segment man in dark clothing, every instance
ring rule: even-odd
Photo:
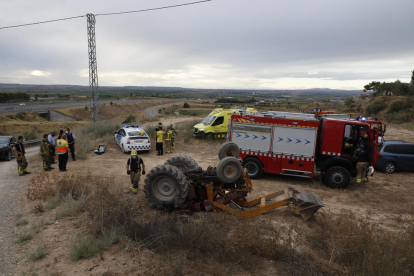
[[[76,138],[74,134],[70,132],[70,129],[68,128],[67,127],[66,132],[67,140],[71,154],[73,162],[74,161],[76,161],[75,154],[75,144]]]
[[[28,172],[27,169],[27,165],[28,165],[27,161],[25,157],[25,149],[23,145],[24,137],[22,136],[18,136],[18,141],[15,145],[13,149],[16,155],[16,159],[18,166],[18,172],[19,176],[22,176],[26,174],[30,174],[32,172]]]
[[[157,128],[155,128],[155,135],[157,135],[157,132],[162,129],[162,124],[160,121]]]
[[[359,184],[367,181],[367,178],[366,174],[368,169],[369,163],[369,159],[368,150],[365,149],[364,145],[361,144],[357,150],[355,154],[358,163],[357,164],[357,183]]]
[[[140,180],[141,172],[141,165],[142,167],[142,174],[145,175],[145,165],[143,161],[139,156],[138,158],[137,151],[132,149],[131,153],[131,157],[128,159],[126,167],[127,171],[127,174],[129,174],[131,179],[131,184],[133,185],[132,190],[133,194],[137,194],[138,188],[138,184]]]

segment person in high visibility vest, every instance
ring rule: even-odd
[[[167,129],[164,135],[165,135],[166,152],[169,154],[172,153],[171,143],[172,141],[171,142],[173,132],[172,131],[170,127],[167,127]]]
[[[51,167],[51,159],[50,148],[51,146],[48,140],[48,134],[44,134],[43,139],[40,145],[40,149],[39,154],[41,155],[43,163],[43,167],[45,171],[49,171],[55,168]]]
[[[23,145],[24,139],[24,137],[22,136],[18,136],[18,141],[15,145],[13,149],[16,155],[16,159],[18,166],[18,172],[19,176],[22,176],[32,173],[27,171],[27,166],[28,164],[25,155],[25,150]]]
[[[158,129],[156,137],[156,144],[157,156],[163,155],[163,137],[164,133],[161,126],[159,126]]]
[[[67,137],[64,133],[61,138],[57,142],[58,159],[59,165],[59,170],[62,171],[66,171],[66,167],[68,159],[68,155],[69,147],[67,140],[66,142]]]
[[[177,134],[176,130],[174,129],[172,124],[170,124],[170,128],[172,132],[171,145],[172,151],[174,148],[174,141],[175,137]]]
[[[138,185],[140,180],[141,172],[143,176],[144,174],[145,176],[145,165],[143,161],[139,156],[138,158],[137,151],[132,149],[131,153],[131,157],[128,159],[126,167],[127,171],[127,174],[130,175],[131,181],[132,186],[133,184],[132,190],[133,194],[137,194],[138,189]]]

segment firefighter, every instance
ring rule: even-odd
[[[172,137],[172,133],[173,133],[170,127],[167,127],[167,129],[165,133],[164,134],[165,137],[166,151],[168,154],[172,153],[172,140],[171,142]]]
[[[369,158],[368,151],[363,144],[360,144],[355,154],[357,161],[357,184],[360,184],[367,181],[367,172],[369,164]]]
[[[138,158],[137,151],[132,149],[131,153],[131,157],[128,159],[126,167],[127,171],[127,174],[130,175],[131,181],[132,186],[133,184],[132,190],[133,194],[137,194],[139,181],[140,181],[141,171],[143,175],[145,175],[145,165],[143,161],[139,156]],[[141,166],[142,166],[142,170],[141,170]]]
[[[68,128],[66,128],[66,132],[67,140],[71,154],[72,160],[75,161],[76,161],[75,154],[75,146],[76,138],[74,134],[70,132],[70,129]]]
[[[56,138],[56,133],[57,132],[53,131],[48,135],[49,148],[50,154],[50,164],[55,164],[56,146],[56,142],[57,136]]]
[[[66,141],[67,137],[64,133],[61,138],[57,141],[58,159],[59,165],[59,169],[62,173],[62,171],[67,171],[66,168],[67,163],[68,159],[68,155],[69,147],[67,140]]]
[[[174,139],[176,135],[176,130],[174,129],[172,124],[170,124],[170,128],[172,132],[171,145],[172,151],[174,148]]]
[[[44,171],[49,171],[53,169],[50,162],[51,161],[50,148],[51,146],[48,140],[48,134],[44,134],[43,139],[40,145],[40,149],[39,154],[41,155],[43,163],[43,167]]]
[[[14,151],[16,155],[16,159],[18,167],[18,172],[19,176],[21,176],[32,173],[27,171],[27,166],[28,164],[25,155],[25,151],[23,143],[24,139],[24,137],[22,136],[18,136],[18,140],[14,147],[13,146],[13,151]]]
[[[163,155],[163,137],[164,133],[162,129],[162,126],[159,126],[158,129],[156,136],[156,144],[157,156]]]

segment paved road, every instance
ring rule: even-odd
[[[14,113],[23,112],[45,112],[49,110],[54,109],[74,107],[89,106],[91,102],[87,101],[83,101],[79,102],[58,102],[50,104],[45,102],[31,102],[24,105],[12,104],[0,104],[0,114]],[[101,100],[99,104],[104,104],[108,105],[112,102],[118,104],[126,103],[147,102],[158,102],[156,101],[163,102],[168,100],[124,100],[126,101],[120,100],[116,101],[106,100]]]
[[[15,225],[15,215],[21,210],[23,202],[19,200],[25,192],[25,188],[31,176],[31,175],[20,177],[17,173],[17,168],[16,159],[14,158],[10,161],[0,161],[0,275],[15,275],[15,269],[18,264],[14,257],[14,253],[17,247],[12,243],[16,238],[18,232]],[[35,146],[36,147],[26,148],[26,157],[28,160],[37,153],[39,147]],[[28,168],[30,172],[30,162]]]
[[[158,110],[164,107],[166,107],[174,105],[179,105],[184,103],[180,102],[174,102],[174,103],[163,105],[152,107],[146,109],[145,114],[150,117],[155,117],[159,116]]]

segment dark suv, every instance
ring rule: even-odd
[[[0,158],[9,161],[15,156],[13,149],[14,145],[16,142],[15,138],[12,136],[0,136]]]
[[[398,170],[414,170],[414,143],[405,142],[403,141],[392,140],[390,141],[386,141],[379,147],[378,151],[379,153],[377,162],[375,166],[383,171],[383,172],[391,174]]]

